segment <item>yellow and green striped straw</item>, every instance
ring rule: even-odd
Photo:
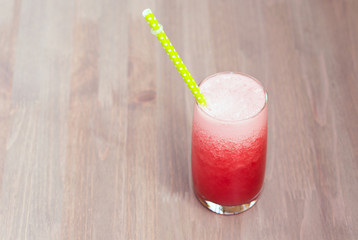
[[[145,9],[142,13],[152,30],[152,32],[158,39],[170,58],[178,71],[182,77],[196,99],[202,106],[206,106],[206,101],[198,86],[191,75],[181,59],[163,30],[163,27],[158,22],[153,14],[150,9]]]

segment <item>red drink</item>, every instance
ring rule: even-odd
[[[200,88],[207,100],[209,110],[201,108],[197,103],[194,108],[192,136],[192,171],[195,193],[200,202],[206,207],[215,212],[223,214],[237,214],[250,208],[255,204],[263,185],[265,171],[267,132],[267,115],[266,94],[261,84],[256,80],[246,75],[233,73],[219,73],[208,78],[201,83]]]

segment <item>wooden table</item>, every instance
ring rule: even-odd
[[[0,0],[0,240],[17,239],[228,239],[357,239],[358,231],[358,0],[297,0],[249,0],[199,1],[181,0],[123,1],[113,0]],[[227,70],[245,72],[258,78],[265,84],[269,94],[269,142],[265,187],[257,206],[241,215],[227,217],[214,214],[202,207],[193,194],[190,169],[191,125],[193,98],[160,45],[152,34],[141,13],[147,6],[152,9],[192,74],[198,82],[210,74]]]

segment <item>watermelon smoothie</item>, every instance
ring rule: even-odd
[[[239,73],[225,72],[209,76],[199,86],[207,102],[207,107],[205,108],[196,103],[194,107],[192,134],[192,174],[195,194],[200,202],[209,209],[220,214],[237,214],[250,208],[255,204],[263,186],[265,171],[267,136],[267,95],[262,85],[255,78]]]

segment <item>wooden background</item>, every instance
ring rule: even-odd
[[[161,0],[0,0],[0,240],[15,239],[195,239],[357,239],[358,228],[358,0],[264,0],[225,0],[221,1]],[[258,204],[251,210],[238,216],[224,217],[210,212],[201,206],[193,194],[190,170],[191,125],[193,98],[160,45],[152,34],[140,12],[147,7],[151,8],[194,77],[198,81],[213,73],[227,70],[244,72],[254,76],[263,82],[269,92],[269,143],[265,187]]]

